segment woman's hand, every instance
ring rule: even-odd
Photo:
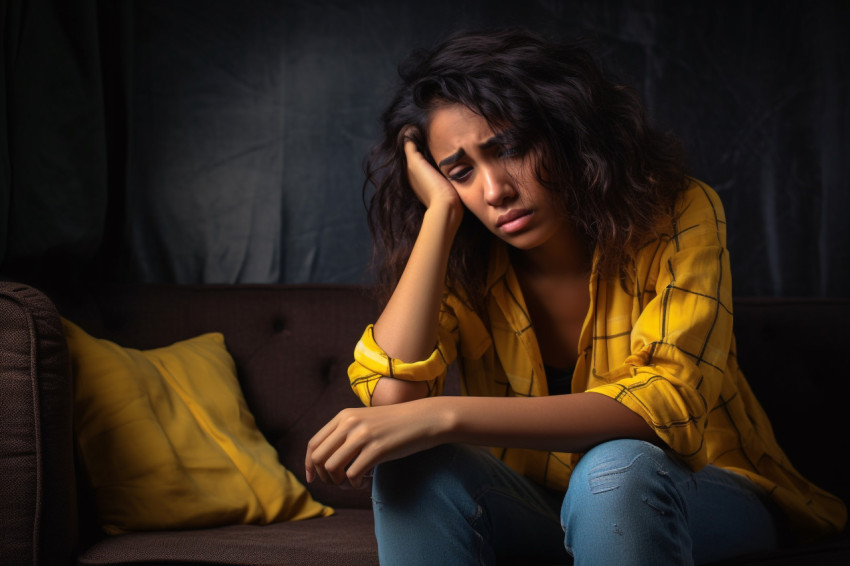
[[[308,443],[305,462],[307,481],[312,482],[317,476],[322,482],[340,485],[346,484],[356,488],[361,486],[364,475],[379,463],[400,458],[433,447],[440,443],[441,425],[445,420],[434,407],[433,399],[424,399],[394,405],[345,409],[324,426]]]
[[[463,210],[463,205],[457,192],[449,180],[438,170],[433,166],[417,148],[413,140],[416,129],[413,125],[403,129],[402,137],[404,150],[406,158],[408,179],[418,199],[429,209],[437,205],[447,205],[452,212],[458,213],[458,217],[462,216]]]

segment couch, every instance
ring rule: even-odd
[[[190,530],[148,531],[107,537],[99,527],[90,488],[78,463],[74,439],[73,382],[60,316],[69,319],[92,335],[139,349],[155,348],[207,332],[221,332],[234,359],[241,389],[262,433],[277,452],[281,463],[303,481],[304,448],[311,435],[341,408],[359,404],[349,387],[346,372],[354,345],[365,325],[376,318],[379,308],[365,289],[353,286],[315,285],[147,285],[82,292],[44,292],[24,284],[1,282],[0,289],[0,559],[2,565],[130,564],[375,565],[377,558],[368,490],[343,489],[314,482],[308,489],[317,500],[336,509],[332,516],[264,525],[232,525]],[[776,434],[799,469],[832,493],[850,502],[850,476],[840,462],[848,445],[844,403],[850,391],[846,361],[850,300],[740,298],[733,305],[740,362],[774,423]],[[733,561],[726,564],[850,564],[850,540],[846,532],[827,541]]]

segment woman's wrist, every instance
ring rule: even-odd
[[[439,222],[449,231],[449,235],[453,238],[459,227],[463,217],[464,211],[463,206],[459,199],[455,200],[448,199],[444,200],[435,200],[426,210],[423,222],[423,227],[426,222]]]
[[[456,441],[456,435],[458,428],[459,415],[455,401],[459,397],[449,396],[438,396],[421,399],[414,403],[421,404],[416,410],[424,415],[432,421],[430,426],[432,441],[435,446],[441,444],[451,443]]]

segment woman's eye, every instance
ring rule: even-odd
[[[448,176],[449,180],[456,182],[462,182],[466,180],[470,175],[472,171],[472,167],[464,167],[453,170]]]

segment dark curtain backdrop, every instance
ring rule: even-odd
[[[435,0],[430,2],[245,0],[3,0],[0,16],[3,49],[0,71],[0,276],[48,287],[105,282],[249,283],[266,282],[367,282],[370,244],[361,197],[363,157],[376,134],[377,119],[392,92],[397,62],[414,47],[431,44],[455,28],[520,24],[554,37],[590,39],[610,68],[640,89],[656,125],[679,133],[688,148],[691,172],[716,188],[725,202],[736,295],[850,296],[850,152],[849,3],[841,0],[700,2],[585,0],[554,1]]]

